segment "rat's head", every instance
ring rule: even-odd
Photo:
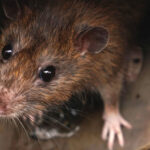
[[[97,55],[91,53],[98,53],[105,48],[108,38],[108,33],[103,27],[96,27],[77,25],[71,17],[63,15],[56,14],[51,10],[50,14],[46,13],[41,14],[35,11],[34,13],[26,8],[25,7],[26,13],[19,15],[14,19],[14,14],[10,11],[10,7],[4,6],[5,13],[7,17],[12,18],[9,25],[6,25],[2,32],[0,39],[0,116],[19,116],[25,114],[31,114],[45,109],[47,105],[54,105],[68,100],[71,96],[73,94],[81,90],[90,80],[93,73],[92,68],[93,64],[91,55]]]

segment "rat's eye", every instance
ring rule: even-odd
[[[49,66],[45,68],[40,71],[39,75],[40,79],[44,81],[45,82],[50,82],[55,75],[55,70],[56,70],[54,66]]]
[[[13,52],[13,49],[11,44],[9,44],[5,46],[2,51],[2,55],[3,59],[7,60],[8,59],[12,56]]]

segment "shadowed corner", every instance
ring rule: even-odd
[[[1,17],[0,22],[0,35],[1,33],[1,29],[3,28],[4,24],[3,23],[3,19],[6,19],[2,8],[2,0],[0,0],[0,19]]]
[[[150,47],[150,16],[149,18],[150,14],[150,10],[148,6],[147,8],[147,12],[144,17],[143,17],[139,27],[139,31],[140,31],[138,34],[138,43],[140,43],[140,45],[146,49],[148,48],[146,47]],[[148,5],[149,7],[150,5],[150,0]]]

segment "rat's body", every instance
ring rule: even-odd
[[[123,147],[123,138],[120,126],[122,125],[128,128],[131,128],[130,124],[122,118],[118,110],[120,95],[123,86],[123,82],[126,75],[126,71],[128,64],[128,56],[132,50],[132,48],[137,46],[136,39],[137,26],[141,17],[143,9],[144,1],[140,5],[140,0],[133,2],[121,0],[116,1],[114,0],[110,1],[104,0],[96,3],[88,1],[88,2],[72,0],[71,1],[57,0],[54,3],[53,0],[45,1],[40,2],[36,1],[35,7],[31,9],[27,7],[21,7],[23,13],[17,13],[18,15],[14,20],[4,4],[5,15],[12,20],[9,26],[6,25],[2,33],[0,41],[0,48],[4,53],[0,58],[1,59],[0,74],[0,101],[1,99],[0,111],[1,115],[12,117],[24,115],[25,117],[33,116],[46,108],[47,104],[53,107],[67,101],[71,96],[73,94],[80,92],[85,89],[93,90],[100,93],[103,99],[105,106],[104,117],[105,123],[103,131],[103,139],[106,139],[108,133],[109,148],[112,149],[115,134],[118,136],[119,142]],[[52,80],[44,83],[43,79],[43,73],[41,77],[41,70],[49,66],[53,66],[55,71]],[[5,54],[6,47],[11,47],[13,51],[10,58],[6,59]]]

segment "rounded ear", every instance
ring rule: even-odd
[[[5,15],[7,18],[12,20],[18,17],[21,13],[20,7],[18,1],[16,0],[3,0],[2,3],[3,10]]]
[[[106,46],[108,42],[108,32],[105,28],[101,27],[93,27],[89,28],[89,29],[82,32],[78,35],[76,41],[75,40],[75,45],[76,49],[80,51],[81,53],[81,55],[83,55],[88,52],[91,53],[98,53],[102,51]]]

